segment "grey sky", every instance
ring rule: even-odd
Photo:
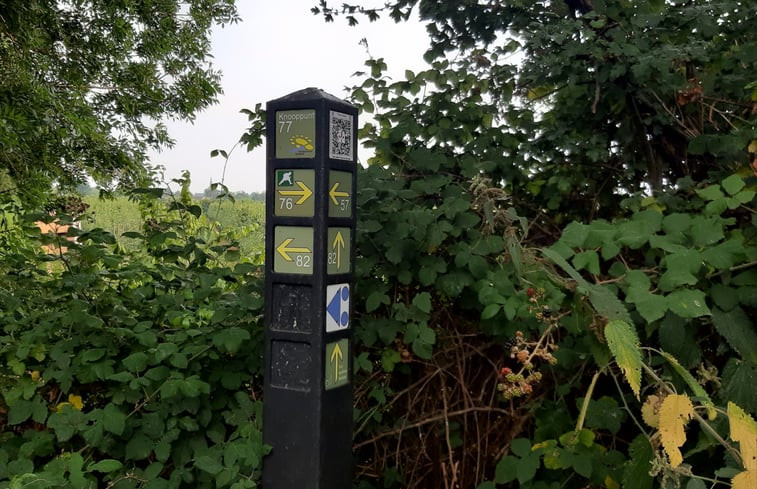
[[[215,30],[213,36],[214,66],[223,72],[222,82],[224,94],[219,97],[219,103],[198,115],[194,123],[170,123],[169,130],[176,143],[174,148],[152,155],[152,163],[164,166],[166,179],[176,178],[185,169],[191,172],[193,192],[201,192],[212,182],[221,181],[223,158],[209,158],[212,149],[231,149],[246,128],[246,116],[238,111],[307,87],[317,87],[339,97],[346,97],[345,87],[358,83],[352,73],[365,69],[363,63],[367,56],[365,49],[358,42],[366,37],[372,56],[385,58],[389,66],[389,73],[399,77],[406,68],[416,70],[423,66],[422,55],[428,43],[424,27],[418,22],[396,24],[388,18],[372,24],[363,19],[358,27],[349,27],[342,18],[330,24],[309,11],[318,0],[237,0],[243,22]],[[265,189],[265,157],[263,147],[249,153],[238,147],[230,156],[224,183],[233,191],[259,192]]]

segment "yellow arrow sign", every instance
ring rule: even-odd
[[[339,362],[343,360],[343,354],[340,347],[338,343],[336,343],[330,357],[330,361],[334,366],[334,383],[337,383],[339,380]]]
[[[295,181],[295,183],[301,190],[280,190],[278,191],[281,196],[297,196],[301,197],[295,202],[295,205],[300,205],[307,201],[307,200],[313,193],[311,189],[305,184],[301,181]]]
[[[293,238],[287,238],[275,249],[280,255],[283,259],[290,263],[294,259],[288,253],[309,253],[313,252],[308,248],[304,247],[288,247],[294,240]]]
[[[340,183],[336,181],[329,191],[329,195],[334,205],[340,205],[336,197],[349,197],[349,193],[347,192],[338,191]]]
[[[331,248],[336,249],[337,259],[337,270],[341,268],[341,254],[342,250],[345,246],[345,242],[341,232],[337,232],[333,243]]]

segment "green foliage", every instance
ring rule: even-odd
[[[147,149],[167,146],[171,141],[162,122],[165,118],[192,119],[196,113],[211,104],[220,90],[220,74],[212,68],[209,58],[211,27],[238,21],[233,0],[207,0],[149,2],[137,1],[108,2],[99,0],[47,2],[38,0],[4,0],[0,26],[0,167],[24,201],[37,202],[44,200],[52,185],[73,187],[91,177],[101,184],[119,183],[127,186],[148,177],[144,165]]]
[[[399,0],[380,8],[346,4],[336,9],[323,0],[313,10],[331,21],[343,14],[351,24],[385,14],[400,22],[417,9],[429,32],[428,67],[399,79],[388,78],[386,60],[371,57],[352,92],[352,102],[372,117],[358,134],[375,152],[359,175],[356,337],[361,381],[357,389],[357,457],[375,462],[358,477],[386,474],[383,485],[390,488],[399,472],[404,488],[437,487],[647,487],[720,481],[737,468],[717,436],[726,436],[721,425],[690,427],[686,472],[672,468],[639,420],[639,399],[667,385],[700,400],[709,411],[732,400],[751,411],[756,401],[745,386],[754,373],[755,264],[757,260],[754,160],[757,121],[753,103],[757,39],[740,2],[444,2]],[[436,333],[426,349],[411,343],[426,326]],[[632,376],[633,392],[618,377],[615,360]],[[637,345],[666,352],[650,364]],[[430,296],[430,314],[413,301],[420,293]],[[659,379],[647,387],[646,368]],[[611,373],[589,381],[598,370]]]
[[[35,239],[23,210],[16,209],[16,231],[29,246],[3,246],[0,286],[0,391],[0,487],[136,487],[153,488],[184,487],[255,487],[266,448],[262,445],[260,395],[262,359],[262,279],[258,265],[232,259],[236,243],[227,241],[179,199],[169,209],[155,198],[164,191],[138,190],[133,193],[144,214],[142,232],[131,232],[137,251],[119,245],[114,236],[98,227],[79,232],[64,254],[46,255],[41,251],[39,232]]]
[[[240,256],[246,257],[248,261],[262,262],[264,243],[264,235],[265,206],[263,202],[241,197],[231,201],[222,197],[214,199],[204,199],[194,202],[202,212],[198,224],[207,229],[214,228],[213,232],[223,234],[227,240],[238,242]],[[109,198],[99,198],[95,196],[88,196],[83,200],[89,207],[82,221],[82,228],[87,231],[100,227],[112,234],[120,245],[136,252],[143,242],[137,238],[129,238],[127,233],[138,233],[142,228],[144,221],[140,209],[139,203],[125,196],[117,196]]]

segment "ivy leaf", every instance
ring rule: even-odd
[[[640,394],[642,359],[641,352],[639,346],[639,338],[634,328],[627,322],[620,320],[614,320],[609,322],[605,328],[605,335],[608,346],[614,357],[616,362],[622,369],[629,384],[637,399],[639,399]]]
[[[671,394],[664,398],[660,408],[659,423],[662,444],[669,458],[672,467],[677,467],[683,462],[683,457],[679,449],[686,441],[685,426],[692,417],[694,413],[694,408],[689,397],[685,395],[675,394]]]

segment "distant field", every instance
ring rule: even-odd
[[[203,210],[203,214],[209,219],[218,223],[220,231],[233,231],[240,243],[240,251],[244,257],[262,253],[264,248],[265,206],[263,202],[246,199],[239,199],[234,202],[222,201],[204,199],[197,202]],[[83,222],[83,229],[102,228],[112,233],[120,243],[129,248],[131,239],[122,236],[124,232],[132,231],[141,232],[143,223],[137,203],[132,201],[125,197],[117,197],[111,200],[102,200],[95,196],[88,196],[83,199],[90,206],[88,213],[90,218]]]

